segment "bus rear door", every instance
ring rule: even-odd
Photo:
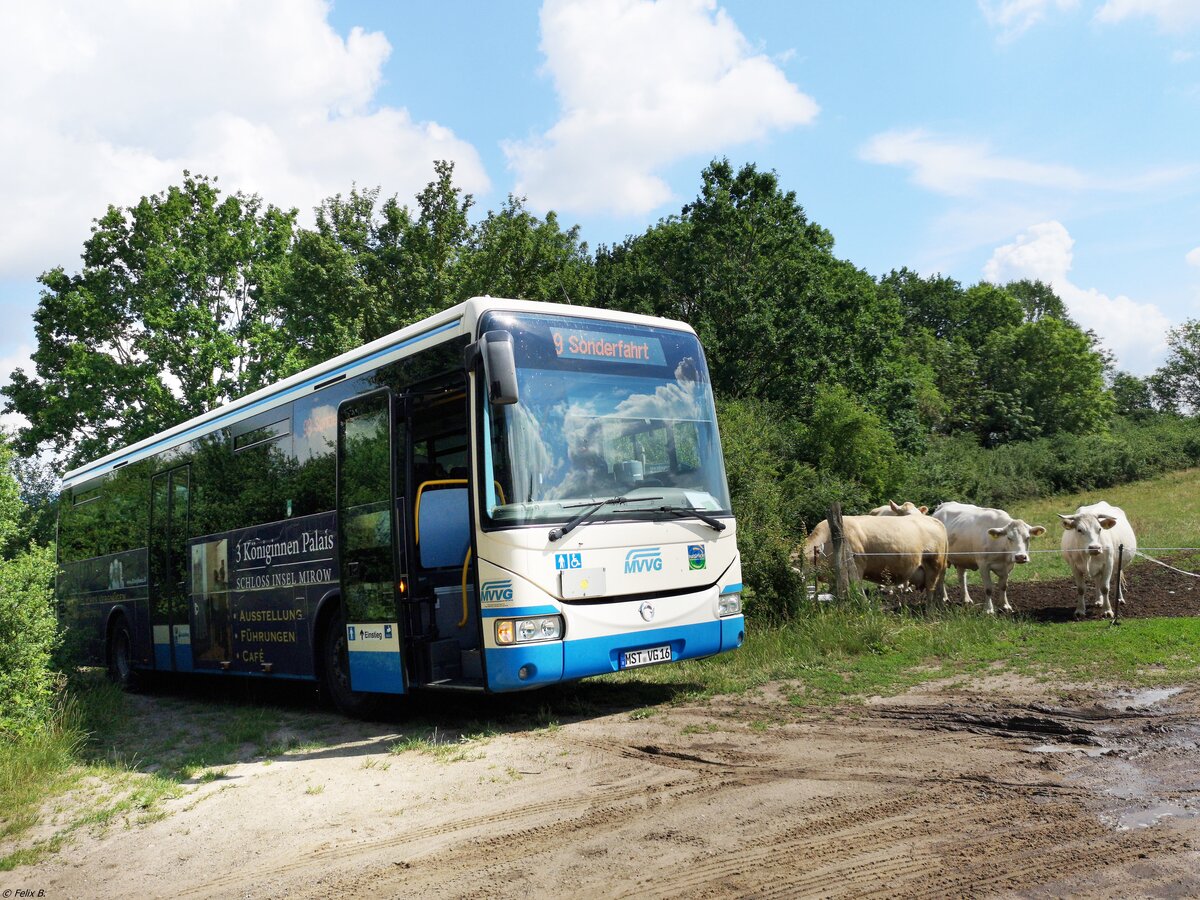
[[[338,544],[344,619],[346,659],[351,691],[404,694],[408,687],[403,652],[403,638],[397,604],[401,574],[395,496],[396,479],[393,424],[393,394],[386,389],[343,401],[338,412],[337,475]]]

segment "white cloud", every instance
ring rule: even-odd
[[[1095,14],[1096,21],[1107,23],[1117,23],[1133,17],[1148,17],[1154,19],[1161,30],[1165,32],[1179,32],[1200,25],[1200,4],[1194,0],[1107,0]]]
[[[507,142],[504,149],[517,176],[516,190],[538,208],[558,207],[580,212],[599,210],[630,214],[650,211],[671,199],[670,189],[659,173],[668,164],[692,154],[707,154],[814,120],[818,104],[799,90],[767,56],[755,53],[727,13],[712,0],[546,0],[541,13],[542,49],[546,57],[545,71],[552,77],[561,107],[560,119],[543,134],[527,140]]]
[[[1161,167],[1115,178],[1089,174],[1067,165],[1040,163],[996,154],[987,142],[937,137],[920,128],[885,132],[873,136],[859,151],[859,157],[869,162],[910,168],[914,183],[938,193],[954,196],[973,196],[981,194],[985,188],[1021,186],[1047,190],[1074,192],[1085,190],[1139,193],[1173,184],[1195,176],[1200,170],[1200,165]]]
[[[1190,265],[1200,267],[1200,247],[1196,247],[1185,255],[1185,261]]]
[[[1165,335],[1172,324],[1158,307],[1149,303],[1139,303],[1124,295],[1112,297],[1094,288],[1081,288],[1068,278],[1073,262],[1074,239],[1059,221],[1050,221],[1031,226],[1011,243],[997,248],[984,268],[984,278],[999,284],[1024,278],[1041,280],[1051,285],[1065,303],[1072,317],[1085,328],[1093,329],[1100,337],[1104,345],[1115,352],[1119,368],[1143,375],[1152,372],[1164,359],[1166,352]]]
[[[1170,58],[1172,63],[1180,64],[1188,62],[1195,58],[1196,54],[1194,51],[1178,49],[1173,51]]]
[[[980,9],[989,25],[1000,30],[1002,39],[1011,39],[1018,36],[1045,18],[1048,11],[1075,9],[1078,5],[1078,0],[978,0]]]
[[[219,177],[224,188],[258,193],[275,205],[299,207],[304,216],[322,199],[356,184],[383,185],[385,192],[411,197],[431,179],[433,159],[455,160],[457,181],[469,191],[487,190],[488,182],[476,149],[441,125],[413,122],[406,110],[375,105],[390,47],[383,35],[355,28],[343,37],[328,24],[329,4],[320,0],[177,0],[166,4],[126,0],[97,4],[57,1],[26,4],[5,2],[0,43],[0,192],[5,199],[5,215],[0,221],[0,277],[30,277],[55,264],[72,266],[92,220],[110,204],[128,205],[179,180],[183,169]]]
[[[1087,186],[1088,180],[1083,174],[1069,166],[1035,163],[1015,158],[996,155],[986,142],[944,139],[933,136],[920,128],[903,131],[890,131],[873,136],[859,152],[865,161],[911,168],[917,184],[940,193],[959,196],[972,194],[984,185],[995,182],[1020,184],[1038,187],[1078,189]]]

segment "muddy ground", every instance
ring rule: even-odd
[[[995,676],[923,685],[902,695],[829,709],[806,709],[790,702],[797,686],[779,683],[749,695],[688,702],[691,688],[590,682],[548,692],[490,698],[432,697],[392,709],[386,722],[357,723],[316,708],[310,691],[284,686],[234,688],[178,681],[133,698],[133,768],[153,772],[163,747],[200,746],[219,718],[265,709],[273,723],[272,750],[249,744],[186,783],[182,796],[96,827],[76,828],[56,854],[0,877],[0,889],[44,889],[47,897],[94,897],[129,889],[144,897],[494,896],[719,897],[1020,895],[1025,896],[1198,896],[1200,888],[1200,686],[1137,693]],[[1200,614],[1197,581],[1146,563],[1129,571],[1127,616]],[[1022,613],[1043,620],[1067,620],[1074,611],[1073,587],[1066,581],[1014,583],[1009,596]],[[88,802],[85,795],[55,800],[27,841],[50,836]]]
[[[996,674],[970,683],[930,684],[893,698],[827,710],[802,709],[789,702],[790,685],[777,685],[750,695],[687,703],[678,689],[584,682],[570,690],[491,701],[444,699],[379,723],[355,723],[311,708],[306,697],[275,699],[296,749],[266,758],[249,756],[163,805],[164,818],[139,824],[136,818],[76,832],[64,848],[36,865],[0,875],[0,886],[45,889],[47,897],[94,897],[133,891],[140,897],[492,896],[717,897],[1026,895],[1193,896],[1200,894],[1200,687],[1135,694],[1048,685]],[[177,687],[134,699],[141,727],[166,729],[166,715],[185,719],[214,700]],[[466,741],[484,716],[494,724]]]
[[[1185,616],[1200,615],[1200,579],[1172,571],[1147,560],[1136,560],[1125,574],[1126,603],[1120,607],[1120,615],[1131,618]],[[1042,621],[1066,621],[1073,617],[1076,607],[1074,583],[1068,579],[1035,582],[1012,582],[1009,589],[1009,601],[1018,612]],[[1183,571],[1196,571],[1199,567],[1193,557],[1163,557],[1163,561]],[[981,601],[983,594],[981,587],[977,591],[978,577],[972,573],[969,577],[968,590]],[[948,578],[948,585],[957,585],[957,573],[952,570]],[[1089,587],[1089,615],[1096,615],[1090,603],[1094,595]],[[950,592],[953,598],[959,597],[956,587]]]

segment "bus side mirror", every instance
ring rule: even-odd
[[[489,400],[496,405],[510,405],[519,402],[519,393],[515,361],[513,337],[508,331],[495,330],[484,333],[479,342],[482,356],[485,381],[488,387]]]

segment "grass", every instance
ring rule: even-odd
[[[0,755],[0,839],[14,842],[40,822],[46,799],[73,792],[80,800],[63,822],[55,824],[52,835],[0,855],[0,871],[9,871],[21,865],[29,865],[56,851],[80,828],[105,828],[119,821],[141,825],[161,817],[160,801],[181,795],[180,784],[162,776],[137,772],[125,760],[95,757],[95,737],[123,719],[123,695],[105,683],[88,690],[66,694],[46,729],[26,739],[5,744]]]
[[[1142,481],[1105,489],[1039,499],[1017,504],[1008,510],[1011,514],[1033,524],[1040,524],[1047,528],[1047,534],[1030,542],[1033,550],[1058,550],[1062,529],[1057,514],[1071,514],[1076,508],[1103,500],[1123,509],[1129,518],[1141,547],[1162,548],[1200,548],[1200,484],[1200,469],[1189,469]],[[1060,555],[1056,553],[1033,553],[1030,564],[1015,567],[1012,580],[1043,580],[1067,577],[1069,572]],[[1189,570],[1200,569],[1200,553],[1179,555]],[[1133,566],[1150,564],[1137,559]],[[1153,553],[1157,558],[1164,554]]]
[[[494,726],[488,725],[476,730],[466,730],[457,737],[445,732],[439,733],[437,726],[425,735],[409,735],[394,742],[389,747],[389,752],[394,755],[415,752],[430,756],[439,762],[448,763],[480,758],[477,754],[473,754],[473,750],[499,733]]]
[[[817,707],[899,692],[922,681],[1004,671],[1044,678],[1150,687],[1200,680],[1200,618],[1127,619],[1116,629],[1103,621],[1039,623],[955,607],[885,613],[876,602],[860,601],[839,605],[812,603],[794,621],[772,628],[748,627],[748,643],[734,654],[605,676],[583,689],[552,695],[534,711],[517,701],[489,706],[498,719],[452,727],[409,725],[408,735],[390,744],[390,754],[422,753],[444,763],[480,758],[476,748],[502,731],[556,732],[564,720],[606,712],[617,703],[633,721],[653,716],[660,705],[779,684],[795,706]],[[328,718],[271,707],[164,696],[134,701],[99,677],[75,679],[50,724],[36,735],[0,746],[0,872],[35,863],[58,850],[79,829],[105,829],[121,822],[135,827],[165,816],[165,801],[202,785],[224,780],[235,763],[319,750],[328,745]],[[1143,547],[1200,547],[1200,470],[1190,470],[1100,492],[1056,497],[1017,505],[1009,511],[1050,531],[1032,544],[1033,549],[1057,549],[1059,528],[1056,515],[1102,498],[1126,510]],[[1042,553],[1014,572],[1014,579],[1061,579],[1067,568],[1056,553]],[[1199,555],[1176,557],[1186,569],[1200,570]],[[387,759],[370,759],[362,767],[387,771]],[[770,728],[770,723],[757,719],[747,724],[755,732]],[[31,841],[27,835],[40,824],[46,837]],[[712,726],[688,725],[684,734],[698,734]],[[325,785],[305,787],[306,795],[319,796]],[[509,781],[522,777],[515,769],[504,772]]]
[[[618,683],[648,683],[694,687],[676,697],[681,700],[745,691],[780,681],[796,704],[825,705],[880,694],[892,694],[929,680],[1005,670],[1037,677],[1057,677],[1076,682],[1100,681],[1150,687],[1200,679],[1200,618],[1126,620],[1117,628],[1104,621],[1041,623],[1007,617],[991,617],[955,606],[923,611],[884,612],[868,600],[840,605],[812,604],[791,624],[751,632],[746,644],[739,651],[711,658],[605,676]]]
[[[103,830],[115,824],[140,825],[165,817],[164,801],[179,797],[191,789],[227,778],[231,765],[253,757],[275,757],[299,747],[311,750],[325,745],[320,741],[278,737],[286,713],[271,707],[230,703],[198,703],[162,695],[150,701],[132,699],[95,672],[73,677],[50,724],[34,736],[0,745],[0,868],[0,872],[31,864],[58,850],[79,829]],[[26,835],[40,824],[51,836],[30,842]],[[291,724],[303,728],[311,716],[300,713]],[[47,803],[55,798],[65,798],[54,809]],[[137,709],[139,703],[152,705],[152,712]]]

